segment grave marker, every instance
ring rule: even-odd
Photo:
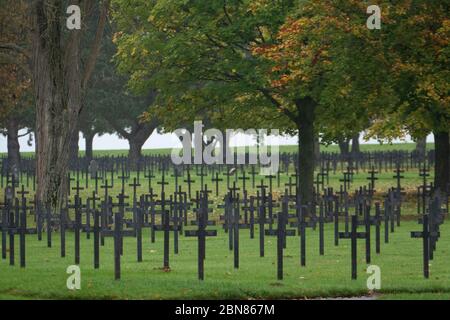
[[[357,279],[357,239],[366,239],[366,233],[364,232],[358,232],[357,229],[358,223],[357,216],[352,214],[351,219],[351,232],[340,232],[338,236],[342,239],[350,239],[351,241],[351,269],[352,279],[355,280]]]

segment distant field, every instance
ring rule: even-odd
[[[361,144],[361,151],[371,152],[378,151],[390,151],[394,150],[411,151],[415,149],[415,143],[397,143],[393,144]],[[124,149],[120,150],[94,150],[94,156],[100,157],[103,156],[122,156],[128,154],[128,149]],[[169,155],[173,149],[167,148],[165,149],[143,149],[143,155]],[[297,152],[297,145],[284,145],[280,147],[280,153],[286,152],[290,153]],[[339,153],[339,147],[336,145],[325,146],[321,145],[321,151],[326,152],[335,153]],[[429,150],[434,149],[434,143],[427,143],[427,149]],[[34,155],[34,152],[23,152],[22,155],[25,156],[30,156]],[[83,156],[85,151],[80,151],[80,155]],[[238,147],[238,151],[243,150],[243,147]],[[0,153],[0,155],[4,155],[6,153]]]

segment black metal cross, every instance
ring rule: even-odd
[[[121,176],[117,177],[120,179],[121,179],[121,193],[124,194],[125,192],[125,180],[128,180],[129,176],[128,174],[125,174],[125,171],[123,163],[122,162],[121,172]]]
[[[216,196],[218,196],[219,192],[219,182],[223,181],[223,179],[219,178],[219,174],[217,171],[215,174],[215,178],[213,175],[212,182],[215,183]]]
[[[352,214],[351,219],[351,232],[340,232],[339,234],[339,238],[344,239],[350,239],[351,241],[351,269],[352,279],[357,279],[357,239],[365,239],[366,237],[366,233],[364,232],[359,232],[357,231],[358,223],[357,216]]]
[[[78,178],[76,181],[76,187],[74,187],[71,189],[76,191],[76,195],[78,196],[80,195],[80,191],[84,190],[84,188],[82,187],[80,187],[80,182]]]
[[[96,191],[92,191],[92,197],[91,197],[87,199],[88,203],[90,202],[92,205],[90,208],[90,212],[87,213],[87,227],[89,228],[86,232],[90,232],[90,225],[88,217],[92,214],[94,222],[93,230],[94,236],[94,269],[98,269],[99,267],[99,263],[100,251],[99,247],[100,243],[100,234],[101,230],[100,223],[100,214],[97,210],[96,201],[100,201],[101,199],[96,196]]]
[[[272,193],[273,187],[272,189],[273,183],[273,179],[277,178],[275,177],[277,176],[271,174],[266,176],[265,175],[265,179],[269,179],[269,194],[273,194]]]
[[[234,257],[234,268],[239,269],[239,229],[249,228],[249,224],[240,224],[240,214],[239,195],[237,194],[231,197],[232,201],[231,210],[231,229],[233,241]],[[234,191],[230,191],[231,194]],[[235,181],[233,184],[235,185]]]
[[[411,232],[411,238],[422,238],[423,242],[423,272],[425,278],[429,278],[429,273],[430,247],[430,242],[432,237],[439,237],[440,235],[439,231],[430,231],[430,221],[429,214],[424,214],[422,220],[422,227],[423,227],[422,231],[417,231]],[[439,200],[435,198],[430,205],[430,213],[437,210],[440,210]]]
[[[111,214],[111,212],[112,206],[110,205],[109,196],[109,192],[108,190],[113,188],[113,184],[108,184],[108,179],[105,179],[104,183],[105,184],[100,187],[105,190],[104,191],[104,195],[103,208],[101,214],[101,226],[102,228],[106,228],[108,220]],[[102,247],[104,244],[104,237],[102,233],[101,237],[101,241]]]
[[[375,191],[375,181],[379,179],[376,176],[377,173],[378,175],[378,171],[376,171],[374,166],[371,167],[373,168],[369,171],[367,172],[371,175],[366,179],[370,181],[369,186],[369,191],[373,194]]]
[[[264,191],[269,187],[266,185],[264,185],[264,180],[261,180],[260,184],[256,187],[256,188],[260,190],[261,194],[264,193],[264,196],[266,192]]]
[[[200,177],[200,186],[203,187],[204,183],[204,179],[207,175],[208,174],[204,172],[204,166],[202,165],[200,165],[200,172],[196,172],[196,176],[199,177]]]
[[[178,179],[184,175],[180,174],[180,170],[176,167],[174,167],[173,170],[173,174],[170,176],[175,178],[175,191],[179,190],[178,189]]]
[[[124,201],[128,197],[121,193],[117,196],[118,200],[118,204],[112,204],[120,209],[115,213],[114,218],[114,230],[101,230],[102,236],[112,236],[114,239],[114,260],[115,280],[119,280],[121,277],[121,256],[123,253],[123,237],[127,236],[134,237],[135,235],[135,230],[123,230],[123,219],[125,207],[127,205]]]
[[[75,210],[75,221],[70,224],[74,232],[75,257],[75,263],[77,266],[80,262],[80,234],[82,227],[82,211],[83,207],[81,197],[75,194],[73,205],[67,205],[67,209],[71,208]],[[61,256],[64,257],[65,255],[65,235],[64,233],[66,225],[70,225],[67,221],[63,221],[68,217],[67,213],[66,215],[62,214],[61,229],[62,230],[61,235]]]
[[[290,206],[296,209],[296,213],[297,221],[290,224],[291,227],[297,227],[300,235],[300,266],[306,266],[306,228],[315,228],[317,222],[313,218],[309,213],[311,209],[311,207],[307,205],[302,205],[299,193],[296,196],[296,202],[294,206]],[[306,217],[310,216],[309,221],[307,221]]]
[[[161,211],[162,225],[153,225],[153,229],[156,231],[164,231],[164,246],[163,267],[166,271],[170,269],[169,260],[170,231],[179,231],[180,226],[175,226],[170,224],[170,213],[168,209],[166,209],[167,202],[165,198],[165,195],[162,191],[160,203],[161,205]]]
[[[188,184],[188,196],[190,200],[191,197],[191,189],[192,183],[195,183],[195,180],[193,180],[192,181],[190,172],[190,168],[188,165],[187,170],[187,179],[184,180],[184,182]]]
[[[27,210],[31,208],[26,206],[26,198],[22,197],[21,202],[20,222],[19,233],[19,239],[20,245],[19,243],[20,251],[20,267],[24,268],[26,265],[26,235],[29,234],[36,234],[37,232],[36,228],[27,228],[27,218],[26,216]]]
[[[233,187],[229,188],[228,187],[229,193],[230,191],[233,199],[237,197],[237,191],[241,190],[239,189],[241,188],[236,187],[236,182],[233,182]]]
[[[148,179],[148,187],[149,193],[152,187],[152,178],[156,178],[155,177],[152,172],[151,168],[149,166],[148,173],[145,173],[144,171],[144,177]]]
[[[2,218],[1,222],[2,222],[1,228],[2,234],[2,259],[7,259],[7,252],[9,249],[10,257],[10,265],[14,265],[14,232],[13,234],[14,222],[13,201],[13,197],[12,188],[8,186],[5,192],[5,199],[3,208],[2,213]],[[10,239],[10,247],[11,248],[7,249],[7,238],[8,234]]]
[[[11,211],[12,201],[12,191],[11,187],[8,186],[5,190],[4,202],[1,214],[1,220],[2,242],[2,259],[6,259],[7,257],[7,235],[9,224],[8,226],[9,214],[10,209]]]
[[[242,174],[242,176],[237,179],[242,180],[242,189],[245,193],[246,189],[246,180],[250,180],[250,178],[246,176],[246,173],[243,169]]]
[[[344,183],[344,192],[348,191],[350,189],[351,177],[354,174],[351,172],[347,172],[349,171],[342,173],[344,174],[344,178],[343,179],[339,179],[339,181]]]
[[[141,185],[137,180],[136,176],[134,179],[133,177],[133,183],[129,184],[129,186],[133,188],[133,202],[136,202],[137,200],[137,187],[140,187]]]
[[[289,180],[289,182],[284,184],[286,185],[284,186],[288,187],[289,195],[290,196],[294,195],[293,194],[292,191],[292,187],[296,187],[296,182],[292,182],[292,178],[290,175]]]
[[[23,184],[21,187],[21,190],[16,192],[19,196],[20,194],[21,199],[25,198],[25,194],[26,195],[30,193],[27,191],[25,191],[25,188]]]
[[[207,219],[208,213],[208,192],[201,192],[199,202],[200,202],[198,214],[198,230],[193,230],[185,231],[185,237],[198,237],[198,276],[199,280],[204,280],[204,265],[206,246],[206,237],[210,236],[211,237],[217,236],[217,230],[206,230],[208,223]]]
[[[71,185],[71,181],[75,181],[75,178],[71,178],[70,171],[68,174],[68,178],[67,182],[68,186],[68,195],[70,196]]]
[[[289,197],[286,189],[284,196],[282,200],[282,210],[278,214],[278,224],[277,229],[265,230],[265,236],[277,236],[277,276],[278,280],[283,280],[283,251],[286,247],[286,236],[295,236],[295,230],[287,230],[286,228],[288,216],[288,205]]]
[[[251,170],[249,174],[251,175],[252,179],[252,187],[254,190],[255,186],[255,178],[256,174],[255,165],[252,165],[251,168]]]
[[[424,166],[419,169],[419,176],[422,177],[422,185],[418,187],[420,193],[421,190],[421,197],[418,197],[419,204],[418,205],[418,211],[419,215],[420,213],[425,214],[426,210],[427,203],[426,202],[427,196],[431,190],[430,186],[427,183],[427,177],[430,177],[429,170],[426,166],[425,161],[423,165]],[[422,209],[421,211],[419,210]]]
[[[98,171],[95,171],[94,175],[92,176],[91,174],[91,179],[95,180],[95,192],[98,193],[98,182],[103,180],[103,177],[101,176],[99,176]]]
[[[157,184],[160,185],[161,185],[161,193],[165,193],[165,186],[169,184],[166,180],[165,177],[165,172],[164,167],[161,174],[161,181],[158,181]]]
[[[401,186],[401,179],[405,178],[404,177],[402,174],[404,173],[404,170],[401,169],[399,163],[397,163],[395,171],[395,175],[392,177],[396,179],[396,183],[397,187],[396,188],[398,192],[402,191],[404,189]]]

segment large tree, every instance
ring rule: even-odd
[[[108,24],[108,29],[104,36],[104,45],[103,50],[100,56],[93,76],[91,85],[87,91],[87,98],[85,102],[86,108],[81,114],[80,129],[86,137],[87,145],[87,154],[91,153],[89,140],[97,133],[116,133],[122,138],[128,140],[129,144],[129,160],[132,168],[136,167],[141,157],[142,149],[143,145],[158,126],[159,122],[155,116],[145,122],[143,119],[144,113],[152,107],[157,94],[156,90],[148,90],[141,95],[134,94],[127,86],[127,77],[118,73],[112,60],[117,51],[117,47],[112,40],[112,32],[116,26]]]
[[[153,118],[149,121],[145,121],[141,118],[146,110],[153,104],[156,94],[153,90],[145,97],[139,96],[135,96],[125,90],[126,81],[120,79],[117,83],[119,92],[107,98],[108,104],[101,103],[96,107],[107,106],[107,110],[103,109],[104,113],[102,115],[116,133],[122,138],[127,140],[129,144],[129,152],[128,157],[130,166],[133,170],[136,168],[141,158],[143,145],[157,128],[159,124],[158,118]]]
[[[347,26],[357,30],[365,28],[366,11],[364,5],[356,1],[332,3],[312,1],[226,1],[204,2],[166,1],[157,2],[116,0],[116,15],[121,31],[118,35],[120,68],[132,73],[131,85],[140,89],[152,85],[160,89],[159,99],[166,110],[179,109],[180,102],[188,96],[194,105],[203,100],[215,102],[210,108],[225,106],[225,112],[239,124],[243,118],[253,125],[256,118],[269,127],[281,128],[285,132],[298,134],[298,183],[300,196],[304,203],[312,203],[313,197],[315,140],[319,132],[325,132],[334,139],[345,137],[351,138],[361,131],[368,122],[369,116],[364,108],[374,103],[375,98],[365,102],[366,94],[374,94],[375,86],[362,89],[343,66],[351,55],[346,48],[361,50],[361,41],[353,43],[343,32],[335,32],[327,20],[336,21],[332,14],[340,14],[339,6],[349,11],[358,18],[354,25],[347,21]],[[332,118],[331,124],[326,121],[339,112],[349,115],[345,118]],[[356,74],[360,74],[365,61],[358,59]],[[345,107],[332,97],[337,93],[345,103]],[[363,114],[362,118],[355,127],[354,119]]]
[[[8,167],[20,167],[20,159],[19,130],[28,127],[32,127],[32,120],[33,113],[31,92],[31,73],[28,66],[29,58],[29,31],[26,1],[20,0],[7,0],[0,3],[0,84],[0,125],[1,131],[7,138],[8,162]],[[28,135],[28,132],[22,135]]]
[[[421,138],[432,132],[435,138],[435,186],[441,190],[446,190],[449,180],[449,156],[450,99],[448,94],[450,87],[450,72],[448,66],[450,62],[450,21],[448,17],[450,3],[445,1],[418,1],[404,0],[393,3],[389,1],[379,1],[378,5],[382,8],[382,25],[380,30],[367,30],[356,7],[361,13],[366,5],[362,2],[353,0],[344,2],[338,1],[331,7],[320,2],[310,2],[325,14],[322,19],[327,27],[325,34],[333,32],[338,36],[330,38],[333,47],[338,49],[341,54],[335,55],[334,64],[341,71],[333,73],[333,78],[341,83],[350,83],[357,92],[366,93],[366,97],[361,106],[366,110],[370,124],[367,135],[379,138],[397,138],[409,133],[415,138]],[[328,95],[328,101],[336,100],[339,94]]]
[[[363,44],[362,50],[356,50],[349,53],[350,61],[342,64],[357,77],[357,86],[362,89],[373,83],[378,89],[367,95],[367,102],[373,100],[379,102],[368,106],[371,122],[368,134],[374,137],[391,139],[403,136],[408,132],[415,138],[421,138],[432,132],[435,138],[435,186],[442,190],[446,190],[449,180],[449,155],[450,99],[448,94],[450,87],[450,72],[448,68],[450,61],[450,22],[448,15],[450,3],[439,1],[418,1],[402,0],[393,4],[389,1],[380,1],[383,19],[381,30],[365,32],[357,28],[346,28],[345,19],[354,25],[355,16],[346,11],[337,18],[328,20],[342,33]],[[365,63],[366,73],[355,72],[354,68],[355,62],[362,59]],[[372,93],[378,93],[375,98]]]
[[[204,97],[227,107],[226,111],[240,110],[240,114],[263,115],[272,120],[267,122],[268,126],[280,126],[287,131],[297,131],[299,138],[299,186],[302,200],[307,203],[312,201],[314,137],[322,131],[328,139],[350,139],[369,126],[367,135],[392,138],[424,129],[436,132],[437,148],[436,174],[448,177],[448,138],[445,133],[448,129],[448,62],[448,24],[444,18],[449,5],[434,1],[430,4],[406,0],[393,5],[390,1],[381,1],[383,24],[382,30],[369,30],[366,25],[368,4],[357,0],[340,0],[332,2],[312,1],[218,1],[208,2],[160,1],[156,2],[115,0],[117,20],[121,31],[117,36],[119,48],[118,56],[120,69],[132,73],[130,85],[143,90],[151,86],[159,89],[158,101],[167,111],[178,110],[181,101],[189,96],[193,103]],[[425,112],[426,117],[419,119],[419,112]],[[444,180],[436,184],[443,187]]]
[[[67,176],[71,136],[77,128],[78,116],[82,108],[83,94],[95,65],[96,59],[100,51],[101,42],[108,12],[109,1],[77,0],[69,3],[81,7],[81,15],[83,22],[81,30],[66,30],[66,10],[69,4],[65,1],[55,0],[37,0],[32,3],[33,34],[33,75],[36,105],[37,165],[37,198],[43,205],[51,207],[56,210],[61,206],[67,193]],[[92,43],[89,57],[82,62],[80,44],[89,18],[96,9],[100,11],[97,27],[96,35]]]
[[[444,192],[448,187],[450,172],[450,151],[449,140],[450,118],[450,68],[450,20],[448,16],[450,5],[448,1],[405,1],[400,2],[396,9],[389,12],[387,31],[384,42],[389,59],[393,61],[391,72],[394,87],[399,94],[403,102],[394,109],[388,110],[386,119],[388,123],[395,121],[404,124],[405,128],[415,137],[420,138],[432,131],[435,142],[435,186]]]
[[[234,117],[236,123],[241,119],[248,119],[251,125],[253,119],[265,119],[267,127],[276,127],[281,123],[283,131],[299,130],[299,165],[301,176],[299,183],[302,202],[312,202],[314,162],[314,142],[316,134],[314,130],[314,121],[317,103],[310,93],[298,88],[297,94],[282,96],[270,81],[270,62],[257,56],[252,49],[261,45],[277,43],[278,32],[295,1],[228,1],[208,2],[163,1],[157,2],[116,0],[116,17],[121,31],[117,37],[119,48],[118,56],[120,69],[132,73],[131,85],[137,88],[155,87],[159,89],[158,102],[166,108],[166,113],[178,108],[181,101],[189,99],[194,103],[207,97],[211,100],[210,108],[226,106],[225,113]],[[234,114],[233,110],[238,110],[238,115]],[[247,114],[242,118],[238,117],[242,114]]]

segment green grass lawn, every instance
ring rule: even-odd
[[[138,263],[136,259],[136,242],[134,238],[125,238],[124,243],[124,254],[122,258],[122,280],[114,281],[113,258],[113,239],[106,239],[105,247],[101,247],[100,270],[93,270],[93,242],[83,235],[81,245],[81,291],[71,291],[66,288],[66,268],[74,263],[73,252],[73,233],[68,233],[67,258],[59,258],[59,237],[55,234],[53,238],[53,248],[46,248],[46,241],[38,242],[35,235],[27,236],[27,266],[24,270],[17,266],[9,266],[8,260],[0,260],[0,298],[13,299],[194,299],[259,299],[278,298],[299,299],[304,298],[358,296],[369,294],[366,284],[367,278],[364,254],[364,242],[360,241],[358,251],[358,280],[350,280],[350,240],[342,240],[338,248],[333,245],[332,225],[326,225],[325,255],[320,257],[318,247],[318,231],[307,230],[307,267],[301,267],[299,263],[299,237],[289,237],[287,248],[284,253],[284,280],[276,281],[276,238],[265,237],[266,254],[264,258],[259,257],[259,238],[250,239],[248,229],[240,232],[240,269],[233,269],[233,254],[228,249],[226,234],[220,229],[218,238],[208,238],[206,246],[205,281],[197,280],[197,238],[181,238],[179,255],[173,255],[173,242],[171,242],[170,273],[162,270],[163,247],[162,234],[158,235],[155,244],[150,244],[148,228],[144,232],[144,262]],[[442,226],[442,237],[439,241],[435,257],[430,266],[430,277],[427,281],[422,275],[422,242],[418,239],[410,239],[410,231],[420,229],[416,222],[404,222],[391,236],[391,242],[387,244],[382,243],[381,254],[377,256],[372,249],[372,263],[381,267],[381,288],[377,297],[382,299],[413,298],[433,298],[446,299],[450,297],[450,269],[448,263],[450,240],[446,235],[450,232],[448,223]]]
[[[38,242],[35,235],[27,236],[27,268],[21,269],[18,265],[18,239],[16,239],[16,266],[10,267],[8,260],[0,260],[0,299],[209,299],[255,299],[282,298],[297,299],[323,297],[361,296],[369,294],[366,284],[367,277],[364,253],[364,242],[360,241],[358,252],[358,280],[350,280],[350,240],[342,240],[339,247],[334,247],[332,225],[326,225],[325,255],[320,257],[318,247],[318,231],[307,230],[307,267],[299,267],[299,237],[290,237],[284,256],[284,281],[276,281],[276,238],[266,237],[266,257],[259,258],[259,239],[250,239],[248,230],[241,230],[240,267],[237,271],[233,267],[233,253],[228,250],[227,235],[220,229],[218,238],[208,238],[205,267],[205,282],[197,280],[197,239],[181,237],[179,255],[173,255],[173,237],[171,241],[170,272],[162,271],[163,245],[162,235],[158,234],[156,243],[150,244],[148,228],[144,232],[144,260],[141,264],[136,262],[136,242],[134,238],[126,238],[122,263],[122,280],[114,281],[113,258],[113,239],[106,239],[106,246],[101,248],[100,270],[93,270],[93,242],[82,235],[81,256],[82,290],[72,292],[66,288],[66,268],[74,263],[73,250],[73,233],[67,232],[67,258],[59,258],[59,234],[53,235],[53,248],[46,248],[45,233],[42,242]],[[421,229],[413,217],[416,211],[415,191],[421,181],[416,168],[404,173],[402,184],[407,193],[401,211],[406,219],[391,237],[390,244],[382,244],[382,254],[377,256],[373,250],[372,263],[380,266],[382,274],[382,288],[374,297],[381,299],[450,299],[450,270],[448,263],[450,240],[446,235],[450,232],[448,222],[442,226],[441,234],[434,260],[430,267],[430,279],[425,280],[422,275],[422,240],[410,238],[410,231]],[[387,189],[394,186],[393,172],[384,170],[377,176],[375,200],[382,200]],[[213,191],[211,199],[218,203],[226,191],[226,176],[221,176],[224,180],[220,185],[220,194],[216,198],[214,185],[209,177],[204,180]],[[361,171],[356,173],[351,187],[352,191],[368,184],[367,173]],[[341,183],[342,172],[331,173],[328,186],[337,189]],[[283,191],[288,180],[287,175],[282,175],[279,188],[275,179],[273,185],[275,198]],[[141,185],[138,189],[138,194],[148,192],[148,181],[141,173]],[[110,195],[117,195],[122,188],[117,174]],[[200,188],[200,178],[193,175],[194,183],[192,189],[193,197]],[[162,180],[159,174],[151,181],[154,192],[159,193],[160,187],[156,182]],[[81,191],[82,198],[92,194],[94,182],[90,180],[88,189]],[[174,178],[168,176],[167,194],[174,192]],[[132,190],[128,185],[137,174],[133,172],[126,184],[126,193],[132,196]],[[126,151],[106,151],[110,155],[126,154]],[[251,181],[246,181],[251,195],[257,191],[251,187]],[[295,147],[286,146],[283,151],[294,151]],[[404,144],[404,148],[413,149],[414,144]],[[85,188],[85,179],[81,179],[81,185]],[[264,177],[258,175],[257,184]],[[213,216],[217,217],[218,211],[214,210]],[[26,185],[26,178],[20,182]],[[242,188],[242,180],[237,183]],[[4,198],[1,190],[0,199]],[[382,148],[393,147],[386,145]]]

